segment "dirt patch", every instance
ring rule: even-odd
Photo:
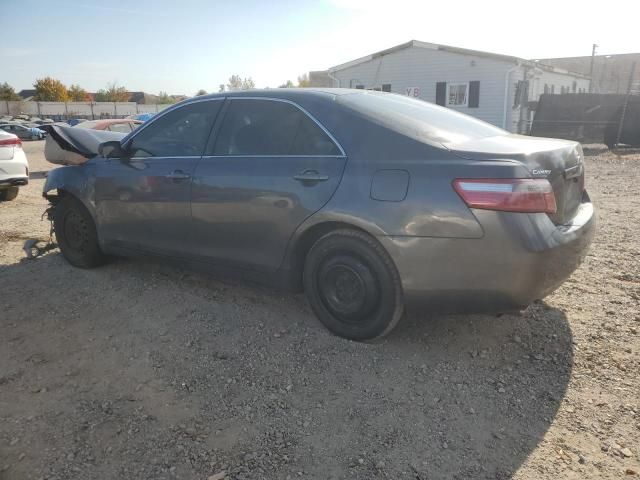
[[[598,233],[584,265],[556,293],[520,314],[497,317],[481,315],[449,316],[413,315],[388,338],[377,344],[357,344],[331,336],[318,324],[301,296],[227,282],[149,262],[122,259],[97,270],[75,270],[55,252],[35,261],[23,261],[22,242],[27,237],[48,238],[48,223],[39,221],[46,204],[40,195],[44,175],[34,177],[15,202],[0,204],[0,280],[3,302],[0,325],[0,479],[134,478],[203,479],[224,470],[231,479],[343,478],[366,479],[514,478],[518,479],[619,478],[640,472],[640,324],[639,155],[618,156],[602,152],[587,158],[587,187],[598,209]],[[25,144],[33,171],[46,171],[39,142]]]

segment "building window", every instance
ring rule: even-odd
[[[468,83],[453,83],[451,84],[447,84],[447,106],[468,106]]]
[[[382,91],[387,92],[391,92],[391,84],[382,84]]]

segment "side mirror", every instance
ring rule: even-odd
[[[120,141],[115,140],[113,141],[109,141],[99,144],[98,151],[99,155],[105,158],[121,158],[126,157],[126,151],[122,147]]]

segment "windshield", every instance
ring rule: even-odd
[[[470,116],[425,101],[413,99],[401,95],[369,91],[338,96],[338,102],[359,112],[375,122],[400,133],[420,141],[445,145],[457,144],[476,139],[507,134],[504,130]]]

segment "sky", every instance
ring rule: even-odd
[[[0,28],[3,40],[0,44],[0,83],[7,82],[18,91],[32,86],[36,78],[51,76],[68,85],[78,84],[90,92],[115,82],[131,91],[193,95],[199,89],[214,91],[233,74],[253,78],[257,87],[276,87],[308,71],[325,69],[413,39],[528,58],[590,55],[593,42],[598,44],[598,54],[640,53],[640,37],[637,24],[640,12],[638,0],[609,0],[605,2],[562,0],[501,1],[497,0],[319,0],[315,1],[255,0],[107,0],[0,0]]]

